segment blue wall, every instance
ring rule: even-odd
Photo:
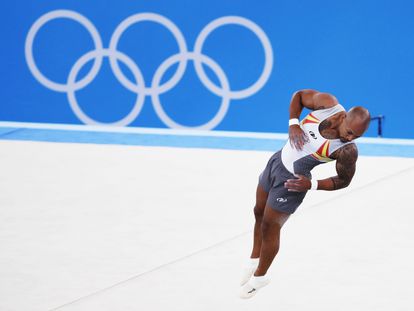
[[[355,104],[367,106],[373,115],[385,114],[384,137],[414,138],[414,132],[409,125],[414,109],[410,95],[414,80],[412,76],[414,61],[414,5],[412,1],[306,1],[201,0],[91,1],[16,1],[3,1],[0,5],[2,15],[0,28],[2,41],[0,73],[2,97],[0,103],[0,120],[11,121],[81,124],[87,122],[111,123],[119,121],[130,126],[155,127],[183,126],[192,127],[203,125],[218,130],[273,132],[286,132],[289,100],[294,91],[301,88],[312,88],[333,93],[347,109]],[[207,36],[202,48],[202,55],[187,54],[188,62],[182,77],[168,89],[160,90],[151,86],[154,75],[164,61],[178,52],[177,42],[166,28],[154,22],[145,22],[132,25],[122,34],[117,47],[118,53],[105,51],[120,58],[121,70],[130,82],[127,86],[113,73],[107,57],[103,58],[102,66],[90,83],[83,86],[68,84],[69,73],[82,56],[95,49],[91,36],[81,24],[66,18],[52,19],[40,28],[33,41],[33,55],[39,70],[44,76],[63,85],[61,90],[54,90],[38,81],[29,68],[25,54],[25,42],[31,27],[43,14],[60,9],[74,11],[88,19],[97,29],[103,48],[109,48],[111,37],[119,24],[133,14],[151,12],[165,17],[175,24],[181,32],[189,52],[193,52],[196,40],[203,28],[211,22],[223,16],[239,16],[258,25],[270,42],[272,50],[268,62],[273,59],[270,75],[249,95],[230,92],[247,88],[258,80],[266,63],[262,43],[256,35],[260,30],[252,31],[241,25],[224,25],[214,30]],[[193,65],[193,58],[203,62],[208,79],[218,88],[207,87],[198,77]],[[92,67],[92,54],[90,60],[78,68],[80,73],[73,80],[82,80]],[[154,99],[150,93],[159,95],[162,109],[175,123],[166,121],[161,112],[154,109]],[[172,62],[159,83],[164,84],[174,75],[177,65]],[[66,91],[72,88],[79,108],[70,107],[74,101]],[[369,136],[376,136],[376,123],[369,130]],[[137,85],[132,71],[143,77]],[[136,102],[135,111],[126,119]],[[228,81],[228,91],[223,91]]]

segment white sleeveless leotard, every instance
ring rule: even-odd
[[[304,118],[300,123],[301,128],[307,136],[308,140],[304,145],[302,150],[298,150],[290,145],[289,139],[282,150],[281,157],[283,163],[287,170],[293,174],[299,174],[307,176],[311,176],[310,172],[315,166],[334,160],[329,157],[332,153],[350,142],[343,143],[338,139],[327,139],[322,136],[319,130],[319,126],[321,122],[335,114],[346,110],[339,104],[330,108],[313,111]]]

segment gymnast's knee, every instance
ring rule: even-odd
[[[264,211],[264,206],[260,206],[256,204],[253,211],[254,211],[255,219],[257,220],[261,220],[263,219]]]
[[[280,231],[281,227],[281,226],[279,222],[274,220],[275,219],[269,219],[268,217],[264,217],[261,223],[261,228],[263,236],[264,235],[271,233],[273,234],[275,231],[278,232]]]

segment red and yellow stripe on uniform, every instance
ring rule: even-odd
[[[313,123],[320,123],[320,120],[310,113],[311,114],[309,114],[303,119],[302,124]]]
[[[331,157],[330,159],[329,156],[329,151],[330,141],[328,140],[326,140],[319,148],[316,152],[311,155],[317,160],[325,162],[332,161]]]

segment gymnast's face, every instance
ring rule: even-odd
[[[368,127],[367,122],[363,119],[348,112],[344,118],[339,128],[339,139],[344,143],[352,141],[357,138],[363,135],[365,131],[366,131]]]

